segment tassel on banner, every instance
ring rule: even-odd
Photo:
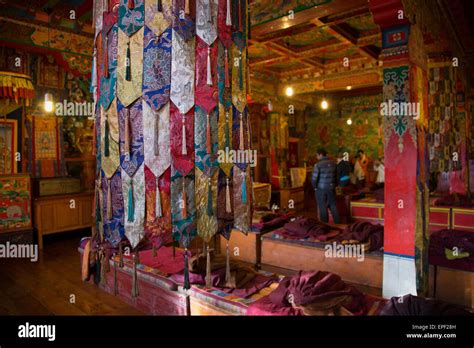
[[[134,257],[133,264],[133,271],[132,288],[132,292],[131,294],[132,298],[135,298],[139,296],[138,285],[137,271],[138,257],[138,251],[134,254],[133,259]]]
[[[251,149],[251,136],[250,125],[250,121],[248,115],[247,116],[246,121],[247,137],[247,144],[248,144],[247,148],[250,149]]]
[[[103,0],[103,12],[109,12],[108,9],[108,0]]]
[[[206,245],[206,255],[207,253],[206,262],[206,278],[205,276],[206,288],[209,289],[210,289],[212,285],[211,278],[211,263],[210,252],[209,243],[205,243]]]
[[[183,219],[187,219],[187,196],[185,184],[185,179],[183,176],[183,186],[182,190],[183,190],[182,194],[183,206],[182,217]]]
[[[226,48],[225,50],[225,88],[230,88],[229,67],[228,51]]]
[[[190,7],[189,0],[185,0],[185,14],[189,15],[190,13]]]
[[[208,46],[207,55],[207,84],[208,86],[212,86],[213,84],[212,78],[211,63],[211,58],[210,56],[211,52],[211,48],[212,47]]]
[[[125,151],[125,155],[130,155],[131,151],[130,152],[131,147],[131,143],[130,139],[131,134],[130,133],[130,111],[127,107],[126,109],[125,120],[124,129],[125,127],[124,143]]]
[[[189,249],[185,248],[184,253],[184,264],[185,262],[184,269],[184,284],[183,288],[186,290],[190,289],[189,273],[188,256],[188,250]]]
[[[155,121],[155,125],[154,146],[154,155],[157,156],[159,155],[159,118],[159,114],[157,113]]]
[[[230,263],[230,262],[229,241],[227,239],[226,244],[226,263],[225,282],[225,286],[228,287],[232,287],[230,286],[231,282]]]
[[[229,118],[229,112],[226,112],[225,129],[225,148],[229,148],[230,146],[230,135]]]
[[[112,219],[113,213],[112,203],[111,188],[111,179],[108,179],[107,182],[107,219],[110,221]]]
[[[240,52],[239,65],[239,88],[242,92],[244,86],[243,85],[243,67],[242,52]]]
[[[152,257],[156,257],[157,255],[157,251],[156,246],[153,242],[152,247]]]
[[[208,216],[212,216],[213,215],[212,198],[212,187],[211,178],[208,178],[208,191],[207,208],[207,212]]]
[[[182,149],[181,154],[183,155],[187,155],[187,151],[186,136],[186,127],[185,120],[185,116],[183,113],[182,118]]]
[[[135,4],[134,0],[128,0],[128,8],[129,10],[133,10],[135,8]]]
[[[226,12],[226,24],[227,26],[231,26],[232,25],[231,14],[231,5],[230,0],[227,0],[226,7],[227,5]]]
[[[109,73],[108,52],[108,35],[106,34],[105,38],[104,53],[103,71],[103,75],[106,79],[107,78],[109,77]]]
[[[225,210],[226,208],[226,213],[230,213],[232,212],[231,207],[230,187],[230,180],[227,176],[226,181],[226,205]]]
[[[131,178],[129,187],[128,192],[128,214],[127,221],[129,222],[133,222],[134,220],[134,203],[133,184],[133,178]]]
[[[162,12],[163,10],[162,6],[162,2],[161,0],[157,0],[157,10],[158,12]]]
[[[155,214],[156,218],[161,218],[162,216],[161,196],[159,185],[159,179],[157,176],[156,181],[156,188],[155,207]]]
[[[110,155],[109,143],[110,141],[109,136],[110,138],[110,126],[108,118],[108,114],[106,117],[105,124],[104,144],[104,155],[105,157],[109,157]]]
[[[123,245],[121,241],[119,244],[119,267],[122,268],[123,268],[124,265],[123,260]]]
[[[100,203],[100,196],[102,193],[102,181],[99,174],[99,179],[96,180],[96,193],[95,197],[96,203],[95,201],[96,207],[96,214],[95,216],[97,221],[102,222],[102,213]]]
[[[114,266],[114,294],[115,296],[118,295],[118,280],[117,267],[117,263],[115,259],[115,253],[114,256],[113,260]]]
[[[242,113],[240,113],[239,130],[239,148],[240,150],[244,150],[244,136],[243,121],[243,117]]]
[[[211,115],[207,114],[207,118],[206,133],[206,146],[207,152],[209,155],[212,154],[212,146],[211,131],[211,127],[210,116]]]
[[[246,178],[246,174],[244,171],[243,175],[242,190],[242,204],[247,204],[247,187]]]
[[[128,38],[126,53],[126,62],[125,60],[126,68],[126,72],[125,77],[126,81],[131,81],[131,57],[130,42],[130,38]]]

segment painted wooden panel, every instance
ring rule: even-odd
[[[474,209],[466,209],[454,208],[452,209],[453,219],[453,229],[458,229],[472,231],[474,232]]]

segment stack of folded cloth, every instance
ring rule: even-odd
[[[254,222],[251,227],[252,231],[258,232],[263,233],[261,232],[266,232],[282,227],[286,223],[294,216],[294,212],[274,211],[276,212],[268,211],[265,212],[262,211],[254,213]]]
[[[290,239],[296,239],[300,240],[305,239],[311,239],[317,241],[326,242],[337,237],[341,233],[341,229],[337,227],[331,226],[321,222],[315,219],[311,218],[298,217],[294,220],[286,223],[282,229],[278,230],[278,234],[285,238]]]
[[[429,260],[431,264],[467,271],[474,272],[474,233],[466,231],[445,229],[432,233],[430,237],[429,250]]]
[[[357,222],[350,225],[337,237],[337,241],[343,244],[362,244],[365,251],[372,251],[380,249],[383,245],[383,236],[384,226],[377,224],[372,224],[368,222]]]

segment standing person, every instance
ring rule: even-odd
[[[339,215],[337,211],[335,190],[336,184],[336,163],[328,158],[325,149],[320,148],[317,152],[318,161],[313,168],[312,177],[312,185],[315,190],[317,203],[321,221],[327,223],[328,219],[327,209],[328,204],[336,224],[340,223]]]
[[[368,175],[368,159],[363,150],[358,150],[357,154],[357,158],[354,169],[354,174],[356,178],[356,184],[359,190],[365,187],[366,179]]]
[[[374,169],[377,173],[375,184],[375,185],[377,189],[380,188],[384,187],[384,158],[382,157],[379,159],[374,161]]]
[[[351,167],[348,161],[344,160],[344,155],[340,152],[337,157],[337,165],[336,169],[337,175],[337,180],[338,186],[343,187],[348,186],[350,179]]]

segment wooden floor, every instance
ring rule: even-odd
[[[38,261],[34,263],[24,259],[0,259],[0,315],[140,315],[144,314],[115,297],[109,294],[92,284],[82,282],[81,277],[80,257],[77,248],[81,235],[76,232],[69,234],[49,237],[46,241],[42,252]],[[75,295],[75,303],[70,303],[71,295]]]

